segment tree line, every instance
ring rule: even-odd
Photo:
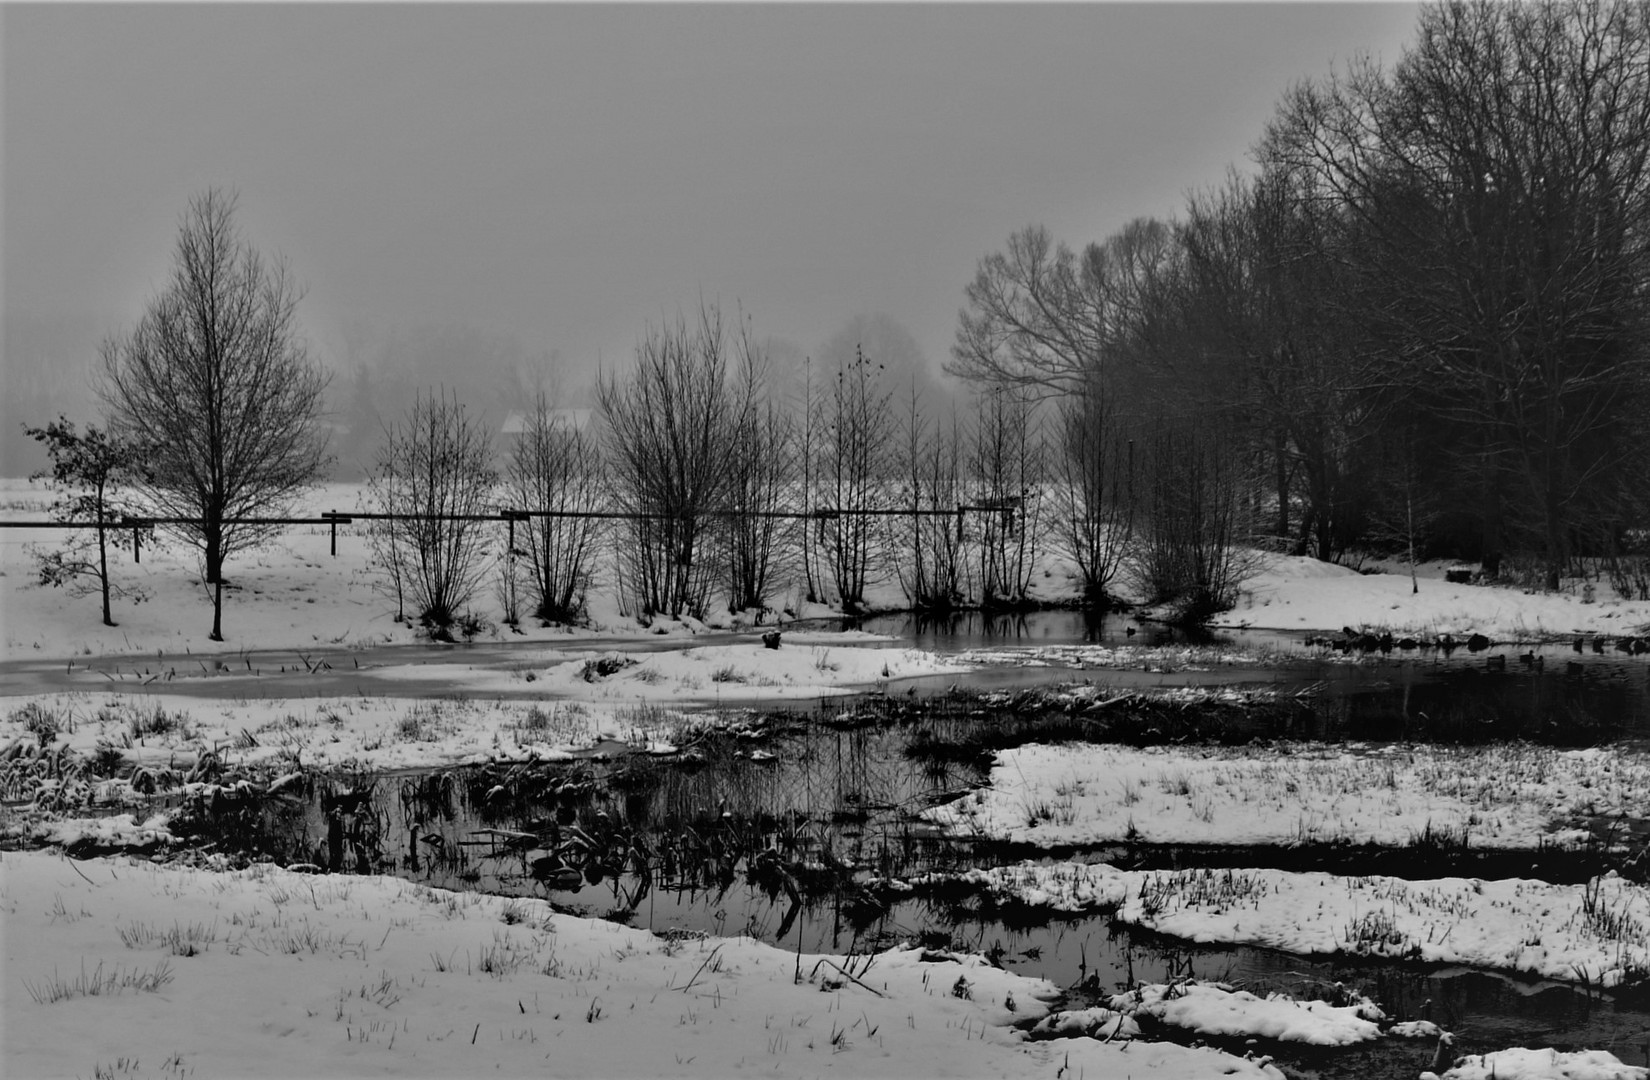
[[[1650,292],[1650,6],[1623,0],[1510,4],[1478,0],[1423,8],[1415,41],[1390,68],[1366,59],[1289,89],[1253,148],[1257,169],[1192,197],[1179,221],[1140,220],[1077,252],[1032,226],[980,262],[954,344],[951,369],[975,382],[1098,403],[1092,440],[1154,447],[1181,481],[1151,466],[1152,484],[1227,483],[1210,471],[1218,462],[1240,489],[1249,528],[1289,551],[1330,560],[1367,548],[1473,560],[1553,590],[1578,556],[1642,555],[1650,528]]]

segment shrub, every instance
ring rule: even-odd
[[[495,476],[490,466],[492,454],[490,435],[481,422],[469,418],[456,398],[444,394],[420,395],[399,423],[387,429],[368,495],[376,511],[395,517],[375,522],[369,535],[374,561],[382,576],[381,587],[397,601],[397,620],[405,618],[409,602],[420,622],[436,637],[451,641],[450,628],[471,616],[460,615],[474,599],[482,582],[488,529],[484,521],[465,519],[487,514]]]
[[[42,747],[49,746],[56,738],[61,729],[57,716],[38,703],[32,701],[26,703],[11,714],[10,718],[13,723],[21,723],[28,732],[35,735]]]

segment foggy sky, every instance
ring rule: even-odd
[[[0,188],[4,318],[59,326],[53,361],[92,364],[99,336],[129,328],[166,279],[179,220],[191,195],[213,185],[238,189],[242,230],[263,252],[283,255],[308,291],[299,313],[318,354],[341,368],[361,343],[445,322],[516,340],[530,355],[555,350],[570,367],[625,366],[645,325],[707,299],[741,303],[759,331],[812,350],[860,314],[880,311],[909,329],[934,367],[947,358],[964,289],[979,260],[1024,224],[1041,223],[1073,245],[1102,238],[1135,216],[1177,214],[1188,190],[1212,185],[1245,157],[1286,86],[1364,50],[1391,62],[1415,24],[1413,5],[706,6],[696,5],[5,5],[1,7]],[[17,380],[42,348],[16,346],[10,333],[1,371]]]

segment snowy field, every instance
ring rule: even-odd
[[[1498,641],[1540,641],[1585,635],[1643,635],[1650,631],[1650,601],[1618,600],[1606,581],[1594,582],[1595,600],[1586,603],[1582,582],[1567,581],[1563,590],[1551,594],[1508,587],[1450,583],[1444,580],[1445,564],[1421,566],[1415,593],[1406,568],[1387,566],[1388,572],[1367,574],[1304,557],[1266,555],[1257,574],[1243,585],[1238,607],[1214,619],[1216,626],[1248,626],[1290,630],[1330,630],[1347,626],[1432,640],[1446,633],[1462,639],[1475,631]]]
[[[211,605],[193,552],[176,544],[145,547],[134,565],[129,534],[111,558],[111,578],[145,597],[115,602],[115,627],[101,626],[97,597],[70,598],[64,591],[36,586],[26,548],[60,541],[52,530],[0,530],[0,659],[127,655],[156,652],[226,653],[335,646],[355,649],[419,640],[416,630],[394,620],[394,609],[368,563],[366,542],[354,524],[338,528],[338,556],[330,555],[330,529],[320,526],[292,527],[264,546],[227,562],[222,643],[210,641]],[[1442,564],[1423,567],[1419,594],[1411,595],[1408,573],[1365,574],[1304,558],[1265,555],[1260,573],[1245,584],[1238,607],[1216,621],[1222,625],[1301,631],[1371,628],[1428,637],[1481,633],[1497,640],[1530,640],[1580,635],[1650,634],[1650,601],[1619,601],[1601,581],[1596,602],[1584,604],[1574,581],[1557,594],[1527,593],[1519,589],[1446,583]],[[490,586],[477,598],[476,611],[487,625],[483,639],[565,642],[571,637],[655,632],[687,636],[709,629],[751,625],[749,617],[720,615],[712,628],[691,622],[657,624],[648,632],[620,613],[609,567],[600,567],[590,596],[588,625],[578,630],[544,628],[524,619],[520,635],[502,625]],[[44,519],[52,496],[43,486],[5,479],[0,482],[0,520]],[[300,516],[362,508],[361,486],[331,483],[312,492],[295,512]],[[1074,600],[1080,592],[1071,567],[1050,552],[1037,582],[1043,600]],[[792,582],[775,598],[773,619],[829,615],[829,609],[808,604]],[[872,609],[896,609],[904,604],[896,581],[882,579],[867,592]]]
[[[897,950],[869,956],[804,957],[747,938],[670,937],[550,912],[543,902],[444,892],[393,878],[185,868],[119,857],[76,862],[45,850],[0,855],[4,1075],[133,1077],[295,1075],[815,1076],[1282,1077],[1265,1059],[1137,1037],[1141,1026],[1214,1036],[1348,1043],[1439,1034],[1392,1022],[1375,1003],[1284,1002],[1213,984],[1151,987],[1092,1010],[1053,1011],[1059,987],[992,968],[980,958]],[[982,664],[1072,662],[1070,655],[994,649],[947,658],[863,635],[787,632],[778,652],[716,633],[753,625],[744,617],[639,627],[598,580],[584,628],[498,627],[490,593],[481,597],[485,639],[525,643],[511,670],[406,666],[377,673],[409,693],[264,700],[239,671],[255,654],[415,643],[375,584],[360,535],[342,527],[333,559],[327,529],[304,527],[229,563],[222,644],[207,641],[212,609],[188,554],[149,546],[134,566],[128,544],[115,558],[115,577],[145,594],[116,603],[117,628],[100,627],[97,601],[34,585],[25,548],[51,535],[0,530],[0,662],[58,662],[180,654],[209,658],[222,695],[206,698],[127,681],[61,693],[0,696],[0,744],[10,754],[90,755],[113,745],[129,767],[185,779],[209,751],[227,766],[399,768],[558,758],[606,740],[668,754],[690,733],[689,707],[846,693],[914,675],[955,673]],[[1047,845],[1135,838],[1166,843],[1409,842],[1426,832],[1512,850],[1577,841],[1586,820],[1641,812],[1650,760],[1622,748],[1292,746],[1284,750],[1029,745],[999,753],[988,785],[928,815],[947,830]],[[1650,973],[1650,897],[1615,877],[1567,887],[1533,881],[1415,880],[1255,870],[1170,874],[1060,863],[975,870],[978,886],[1053,908],[1115,907],[1117,919],[1191,941],[1257,944],[1303,955],[1339,953],[1430,959],[1608,987]],[[1228,623],[1299,631],[1360,627],[1505,639],[1650,632],[1650,604],[1445,583],[1434,566],[1411,597],[1408,575],[1363,575],[1305,560],[1270,557]],[[1645,1078],[1605,1054],[1512,1049],[1466,1060],[1443,1076]],[[95,821],[42,816],[18,832],[63,842],[88,834],[138,840],[167,833],[126,780],[87,793],[112,813]],[[11,481],[0,490],[0,517],[40,517],[48,496]],[[1191,663],[1188,657],[1088,649],[1084,667]],[[360,489],[339,485],[315,492],[304,512],[354,509]],[[1045,582],[1049,599],[1075,593],[1069,570],[1052,561]],[[793,588],[775,607],[811,616]],[[875,603],[897,608],[898,590],[883,582]],[[433,676],[449,694],[414,696]],[[1213,664],[1254,664],[1237,653]]]

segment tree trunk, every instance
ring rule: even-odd
[[[100,503],[98,509],[97,526],[99,555],[99,580],[101,588],[103,624],[111,627],[117,625],[112,619],[111,608],[109,578],[107,566],[106,535],[103,510]]]
[[[1406,531],[1410,572],[1413,596],[1418,594],[1418,584],[1416,568],[1415,547],[1415,533],[1413,509],[1413,494],[1406,484],[1405,499],[1406,523]]]
[[[205,562],[206,584],[217,586],[221,584],[223,559],[222,550],[222,534],[220,526],[208,526],[203,532],[205,548]]]
[[[1502,497],[1499,467],[1499,461],[1492,455],[1488,463],[1489,474],[1486,478],[1485,499],[1483,515],[1483,549],[1481,555],[1481,563],[1485,573],[1493,577],[1499,574],[1502,552],[1503,537],[1502,526]]]
[[[1289,475],[1286,454],[1285,435],[1280,431],[1274,435],[1275,477],[1278,507],[1277,514],[1277,537],[1287,539],[1290,534],[1289,491]]]
[[[1564,562],[1565,550],[1559,477],[1556,420],[1557,404],[1549,406],[1547,424],[1543,484],[1547,561],[1544,589],[1549,592],[1557,592],[1560,586],[1560,575]]]
[[[1544,503],[1547,556],[1544,589],[1549,592],[1557,592],[1560,586],[1560,575],[1564,561],[1564,545],[1559,494],[1553,469],[1549,466]]]
[[[222,581],[213,582],[213,602],[214,606],[213,627],[209,636],[211,640],[220,642],[224,640],[221,631],[221,617]]]

